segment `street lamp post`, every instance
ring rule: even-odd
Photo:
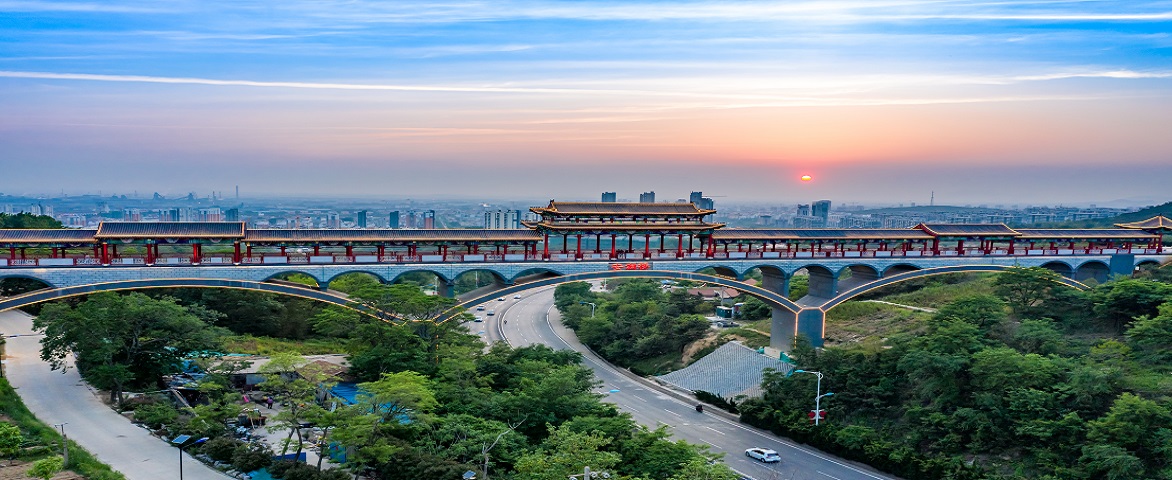
[[[828,392],[825,394],[821,394],[821,382],[824,376],[821,372],[807,371],[799,369],[793,371],[793,373],[807,373],[817,375],[817,387],[815,401],[814,422],[816,426],[820,424],[820,419],[822,415],[822,411],[820,408],[820,398],[832,396],[834,392]]]
[[[587,305],[587,304],[591,306],[591,317],[592,319],[595,315],[596,304],[592,302],[590,302],[580,301],[579,303],[583,305]]]
[[[580,474],[574,474],[567,476],[568,480],[571,480],[579,478],[584,479],[607,479],[611,478],[610,474],[606,472],[592,472],[589,466],[584,467],[584,473]]]
[[[188,446],[200,445],[210,439],[207,437],[202,437],[189,444],[188,442],[192,437],[189,435],[180,435],[171,441],[178,447],[179,453],[179,479],[182,480],[184,476],[183,473],[183,455],[184,449]]]
[[[69,463],[68,450],[68,440],[64,430],[64,426],[68,423],[63,423],[59,424],[55,424],[52,426],[58,427],[61,431],[63,451],[63,467],[68,467]]]

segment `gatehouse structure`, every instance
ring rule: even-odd
[[[370,311],[327,287],[339,275],[363,271],[389,283],[415,271],[435,274],[438,294],[452,296],[455,279],[473,271],[493,277],[493,289],[461,299],[463,307],[533,288],[571,281],[631,277],[687,279],[735,288],[762,299],[773,307],[773,346],[787,351],[796,335],[807,336],[815,346],[822,343],[825,313],[836,305],[875,288],[929,275],[1040,266],[1061,274],[1063,283],[1078,288],[1149,265],[1158,267],[1172,260],[1162,241],[1172,222],[1163,217],[1104,229],[1017,229],[1002,225],[922,224],[910,229],[734,229],[704,220],[715,212],[687,203],[596,203],[551,201],[547,206],[530,209],[541,217],[517,230],[442,229],[404,230],[254,229],[241,222],[171,222],[149,223],[106,222],[91,230],[0,230],[0,278],[29,278],[45,283],[46,289],[0,300],[0,310],[100,291],[172,287],[239,288],[305,297]],[[808,275],[810,293],[798,300],[789,299],[789,281],[796,275]],[[316,290],[276,280],[289,272],[307,275],[318,283]],[[760,285],[743,282],[752,272],[761,272]]]

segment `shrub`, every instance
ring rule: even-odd
[[[62,457],[58,456],[54,456],[36,461],[27,472],[28,475],[37,478],[48,480],[63,469],[64,465],[64,461]]]
[[[178,419],[178,411],[171,405],[164,403],[153,403],[139,406],[134,411],[134,418],[136,422],[142,423],[151,429],[156,430],[173,423]]]
[[[243,472],[251,472],[272,465],[272,453],[268,448],[263,445],[255,443],[249,443],[251,444],[241,445],[233,452],[232,461],[234,468]]]
[[[223,462],[232,462],[236,450],[244,444],[242,442],[233,438],[220,436],[222,437],[216,437],[210,440],[203,445],[201,450],[209,456],[213,460]]]

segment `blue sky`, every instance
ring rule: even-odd
[[[854,201],[915,201],[931,190],[962,203],[1014,197],[1025,203],[1165,197],[1172,178],[1172,101],[1172,1],[1013,1],[537,2],[230,2],[200,1],[100,2],[0,0],[0,168],[0,192],[152,190],[171,192],[232,188],[269,193],[486,196],[565,197],[592,198],[601,190],[714,191],[742,200],[796,201],[824,197]],[[813,183],[795,181],[804,172],[815,176]]]

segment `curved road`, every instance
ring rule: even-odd
[[[752,428],[713,412],[699,413],[694,410],[695,402],[686,402],[643,379],[636,379],[599,358],[583,346],[572,332],[560,324],[553,298],[554,288],[539,289],[518,299],[509,296],[504,302],[496,301],[484,305],[488,309],[495,309],[496,316],[488,316],[483,312],[474,312],[485,319],[485,323],[473,327],[474,331],[481,331],[488,342],[504,339],[516,347],[541,343],[556,349],[576,350],[583,354],[585,365],[593,369],[601,383],[600,392],[621,409],[632,414],[636,421],[651,428],[667,424],[676,438],[695,444],[707,444],[711,451],[726,453],[725,462],[741,474],[757,480],[886,480],[898,478],[877,471],[867,466],[844,460],[776,436],[769,432]],[[771,448],[779,452],[783,462],[768,465],[746,458],[743,453],[745,449],[755,446]]]

